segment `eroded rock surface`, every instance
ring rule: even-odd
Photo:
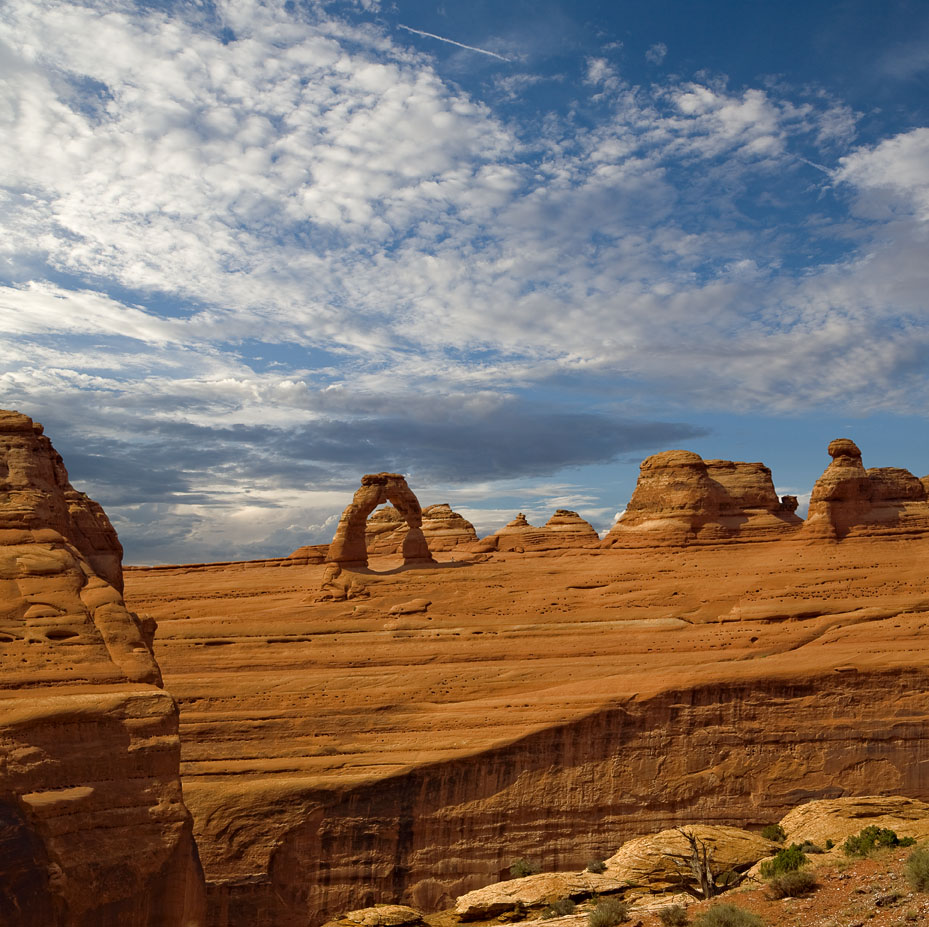
[[[872,825],[893,830],[901,837],[913,837],[921,841],[929,838],[929,803],[899,795],[884,796],[868,796],[818,800],[806,803],[790,811],[780,822],[787,836],[787,841],[801,843],[808,841],[823,847],[830,838],[837,847],[848,837],[856,835],[864,828]]]
[[[599,547],[600,540],[594,528],[574,511],[559,508],[543,527],[532,526],[523,513],[519,513],[513,520],[493,534],[474,545],[473,550],[506,552],[547,551],[580,548],[592,548]]]
[[[162,679],[151,649],[155,626],[126,609],[122,596],[121,547],[101,507],[71,486],[63,463],[38,425],[19,413],[1,412],[0,417],[0,820],[6,824],[0,855],[20,857],[19,866],[0,866],[0,893],[10,905],[1,910],[5,927],[191,927],[203,923],[203,885],[188,813],[181,795],[177,705],[159,686]]]
[[[355,493],[353,500],[342,514],[334,538],[329,547],[328,561],[361,567],[367,564],[366,527],[368,517],[377,507],[385,502],[391,502],[408,526],[401,542],[400,549],[406,563],[430,562],[432,558],[422,528],[423,517],[420,503],[402,475],[392,473],[366,474],[362,477],[361,486]]]
[[[478,539],[473,525],[453,510],[446,502],[425,507],[422,511],[422,531],[430,551],[441,552],[453,550],[463,545],[469,545]],[[368,519],[366,529],[366,541],[368,550],[373,553],[394,554],[401,552],[407,526],[406,521],[400,511],[393,506],[386,506],[375,511]]]
[[[763,463],[706,460],[691,451],[673,450],[653,455],[642,462],[635,491],[623,514],[602,542],[604,547],[630,547],[740,539],[757,540],[780,536],[795,530],[803,521],[795,514],[797,500],[793,497],[777,498],[770,471]]]
[[[929,500],[924,483],[905,469],[889,467],[864,469],[860,449],[848,438],[833,440],[828,447],[831,462],[813,488],[804,533],[811,537],[840,539],[850,534],[880,534],[888,531],[929,530]]]

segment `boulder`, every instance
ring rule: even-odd
[[[101,506],[71,486],[64,464],[39,425],[17,412],[0,412],[0,921],[13,927],[191,927],[204,924],[204,883],[179,780],[178,709],[173,699],[161,689],[161,675],[152,651],[155,623],[129,612],[122,597],[121,545]]]
[[[623,891],[629,885],[623,880],[610,873],[593,873],[584,871],[579,873],[546,872],[492,884],[470,892],[457,898],[454,911],[461,920],[483,920],[497,917],[519,905],[529,908],[546,906],[565,897],[577,901],[595,894],[609,894]]]
[[[809,841],[821,847],[830,839],[838,846],[849,836],[856,835],[864,828],[872,825],[893,830],[901,837],[907,836],[922,840],[929,838],[929,803],[902,796],[865,796],[811,801],[793,809],[779,821],[787,836],[787,843]]]
[[[929,530],[929,500],[925,484],[905,469],[888,467],[864,469],[860,449],[849,438],[832,440],[827,449],[832,461],[814,486],[804,530],[805,535],[818,538],[840,539],[849,535],[878,534],[900,530]]]
[[[390,904],[381,904],[349,912],[341,917],[342,921],[362,927],[406,927],[406,925],[418,925],[424,923],[422,912],[410,906]]]
[[[777,498],[770,470],[762,463],[703,459],[695,453],[684,450],[672,450],[653,455],[642,462],[635,491],[623,514],[603,541],[602,547],[633,547],[721,540],[733,538],[754,540],[780,536],[795,529],[803,523],[796,513],[796,497]]]
[[[674,860],[686,860],[690,853],[690,846],[682,831],[692,834],[709,848],[715,874],[730,870],[745,872],[759,860],[777,851],[778,845],[754,833],[734,827],[698,824],[664,830],[657,834],[636,838],[625,843],[613,856],[606,860],[607,869],[605,874],[651,892],[669,892],[681,884],[682,864]]]

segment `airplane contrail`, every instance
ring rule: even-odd
[[[435,39],[439,41],[496,58],[503,61],[510,62],[512,59],[506,57],[488,50],[464,44],[451,39],[409,27],[402,24],[398,24],[399,28],[414,34]]]

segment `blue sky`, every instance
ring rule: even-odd
[[[574,508],[604,531],[629,499],[642,457],[672,447],[769,464],[779,490],[804,495],[827,463],[825,445],[837,435],[858,440],[867,464],[929,472],[926,426],[929,317],[929,6],[924,2],[684,2],[386,2],[169,2],[7,0],[0,12],[0,216],[0,403],[42,420],[79,486],[103,503],[121,535],[128,562],[178,562],[285,554],[301,544],[326,541],[362,473],[386,468],[406,472],[424,504],[446,500],[488,533],[520,511],[541,522],[557,507]]]

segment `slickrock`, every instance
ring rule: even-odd
[[[600,540],[594,528],[574,511],[559,509],[542,528],[530,524],[523,513],[519,513],[512,521],[487,538],[483,539],[474,546],[473,550],[506,552],[545,551],[579,548],[599,548]]]
[[[870,796],[815,800],[792,809],[780,822],[790,842],[802,843],[806,840],[823,847],[829,838],[838,846],[849,836],[856,835],[864,828],[872,825],[893,830],[901,837],[913,837],[920,841],[929,838],[929,803],[898,795],[885,796]]]
[[[129,607],[152,614],[159,624],[154,646],[169,689],[181,703],[183,788],[195,825],[217,927],[311,923],[377,902],[404,902],[426,911],[451,906],[457,897],[506,876],[511,860],[525,856],[548,870],[576,870],[636,837],[692,821],[754,828],[777,820],[806,798],[885,792],[929,800],[929,781],[918,758],[929,748],[925,637],[929,616],[925,573],[929,534],[910,534],[819,544],[790,531],[766,542],[565,551],[556,556],[497,553],[485,562],[464,563],[451,551],[427,567],[398,570],[395,556],[372,555],[367,570],[340,569],[368,589],[365,600],[315,602],[326,565],[134,569],[126,573]],[[389,608],[417,598],[432,601],[427,613],[388,619]]]
[[[698,454],[683,450],[671,450],[654,455],[643,460],[635,491],[623,514],[604,539],[602,547],[631,547],[667,544],[672,545],[727,539],[759,540],[783,535],[803,524],[795,512],[797,506],[795,497],[777,498],[770,471],[764,464],[715,460],[704,461]]]
[[[864,468],[860,451],[853,441],[844,438],[831,441],[827,451],[833,459],[813,488],[804,533],[810,537],[840,539],[852,534],[866,535],[905,530],[929,531],[929,501],[925,484],[906,470],[898,468]]]
[[[610,873],[593,873],[584,871],[579,873],[545,872],[495,883],[470,892],[457,898],[454,908],[455,914],[463,921],[495,918],[519,905],[529,908],[539,908],[565,898],[577,901],[595,894],[614,894],[622,891],[630,885],[623,877]]]
[[[361,487],[355,492],[353,500],[342,514],[334,538],[329,547],[328,560],[349,565],[363,566],[367,564],[366,529],[368,517],[377,507],[385,502],[391,502],[407,524],[408,528],[401,543],[401,551],[405,563],[431,562],[432,558],[422,530],[422,510],[419,502],[402,475],[390,473],[367,474],[361,478]]]
[[[472,544],[478,539],[473,525],[453,510],[446,502],[425,507],[422,511],[422,530],[430,551],[441,552],[453,550],[460,546]],[[366,541],[368,551],[372,553],[389,554],[400,553],[406,531],[406,523],[402,514],[393,506],[386,506],[375,511],[367,520]]]
[[[407,927],[407,925],[418,925],[423,923],[423,913],[409,906],[399,905],[382,904],[349,912],[344,915],[340,920],[348,924],[360,925],[360,927]]]
[[[747,871],[759,860],[777,851],[778,845],[746,830],[727,826],[696,824],[690,824],[627,841],[613,856],[606,860],[606,874],[651,893],[672,891],[681,885],[681,873],[686,873],[688,883],[694,881],[687,864],[692,851],[685,834],[689,834],[696,838],[701,852],[704,846],[717,874],[730,869],[739,873]]]
[[[173,699],[160,688],[160,672],[151,650],[155,625],[126,610],[122,595],[121,547],[101,507],[71,486],[64,465],[39,426],[20,413],[1,412],[0,417],[0,830],[0,909],[5,927],[188,927],[203,923],[203,882],[179,779],[178,713]]]

